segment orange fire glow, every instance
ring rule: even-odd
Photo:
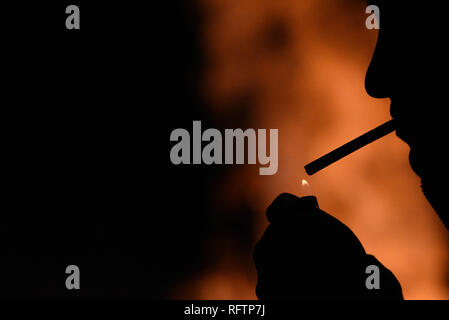
[[[233,203],[246,203],[253,211],[252,219],[253,245],[259,240],[267,224],[264,214],[265,209],[276,196],[283,192],[298,194],[298,180],[305,176],[304,165],[320,156],[389,119],[389,101],[370,98],[364,90],[364,77],[376,43],[377,31],[365,29],[365,3],[361,1],[298,0],[197,0],[204,14],[203,37],[206,59],[203,87],[204,96],[217,122],[224,127],[279,128],[279,172],[273,176],[259,176],[254,166],[231,166],[217,189],[217,202],[231,208]],[[408,147],[394,135],[389,135],[325,169],[310,180],[321,208],[333,215],[349,226],[363,243],[367,252],[374,255],[398,277],[406,299],[449,299],[449,290],[447,282],[449,255],[447,234],[419,189],[419,181],[408,165]],[[210,262],[210,270],[202,274],[193,282],[185,285],[187,298],[228,299],[254,299],[256,278],[250,246],[242,255],[232,254],[240,244],[233,241],[235,235],[229,232],[211,250],[227,251],[225,255]]]

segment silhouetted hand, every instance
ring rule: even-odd
[[[256,293],[259,299],[403,299],[401,286],[392,273],[387,269],[374,257],[366,254],[362,244],[350,229],[334,217],[319,209],[316,197],[307,197],[299,198],[293,195],[284,193],[277,197],[267,209],[267,217],[270,223],[262,238],[255,248],[254,257],[258,275]],[[366,267],[373,264],[379,268],[380,289],[368,289],[366,283],[372,272],[366,274]]]

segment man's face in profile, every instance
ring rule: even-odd
[[[379,6],[380,12],[380,26],[378,42],[371,63],[367,72],[365,84],[367,92],[375,98],[391,98],[390,114],[395,119],[397,128],[396,135],[410,146],[410,164],[417,175],[421,178],[423,191],[434,208],[448,227],[448,217],[444,197],[440,187],[444,181],[442,174],[447,171],[445,166],[446,122],[445,104],[447,100],[444,76],[447,66],[444,43],[447,37],[442,14],[445,11],[436,4],[423,1],[408,2],[402,1],[374,0],[367,4]],[[443,75],[439,79],[438,74]]]

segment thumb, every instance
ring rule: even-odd
[[[282,193],[273,201],[266,211],[267,218],[270,223],[277,223],[290,221],[293,219],[297,218],[299,213],[310,212],[316,211],[319,209],[318,204],[316,197],[312,196],[308,196],[300,198],[294,195],[287,193]]]

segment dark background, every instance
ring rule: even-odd
[[[1,31],[2,35],[1,144],[1,235],[2,253],[0,291],[2,296],[32,298],[109,297],[128,298],[139,297],[162,298],[171,286],[201,264],[206,210],[203,199],[208,197],[207,185],[217,172],[213,169],[174,168],[169,161],[169,135],[177,127],[190,127],[193,119],[208,120],[196,93],[197,78],[201,68],[201,57],[195,32],[198,20],[194,6],[184,1],[133,3],[126,1],[58,1],[53,3],[32,1],[2,5]],[[79,265],[82,275],[80,292],[70,292],[65,287],[65,267],[70,264]],[[81,30],[65,30],[65,7],[70,4],[79,4],[81,13]]]

